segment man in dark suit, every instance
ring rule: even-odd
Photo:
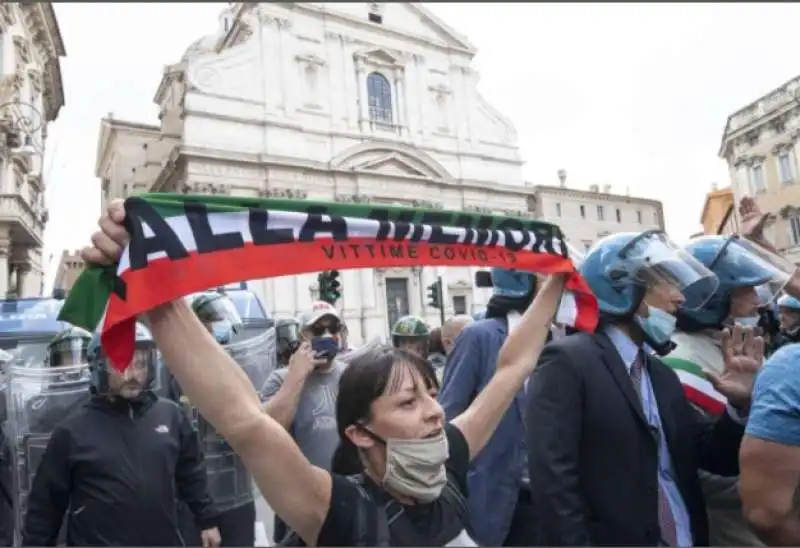
[[[763,341],[738,329],[725,340],[726,370],[721,376],[710,379],[715,388],[728,398],[728,411],[714,423],[707,421],[688,403],[677,375],[651,353],[665,354],[670,348],[677,307],[700,307],[714,292],[719,280],[707,269],[673,245],[662,231],[649,231],[641,234],[619,233],[601,240],[588,253],[579,269],[598,299],[602,323],[596,334],[576,334],[546,345],[528,385],[526,413],[531,490],[536,534],[532,544],[539,546],[635,545],[640,546],[691,546],[708,544],[708,524],[697,472],[699,467],[721,475],[738,474],[738,449],[743,434],[744,410],[748,409],[754,377],[762,359]]]

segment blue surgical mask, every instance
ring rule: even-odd
[[[324,358],[331,360],[337,355],[340,349],[339,341],[331,337],[322,336],[324,337],[316,337],[311,340],[312,349],[320,358]]]
[[[737,317],[733,318],[734,325],[747,328],[756,328],[761,317],[757,316],[750,316],[748,317]]]
[[[211,331],[217,343],[221,345],[225,345],[230,344],[233,332],[233,329],[231,323],[227,321],[216,321],[211,324]]]
[[[648,305],[648,317],[634,316],[636,321],[648,337],[657,345],[662,345],[669,342],[676,328],[676,317],[660,309]]]

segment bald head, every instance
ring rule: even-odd
[[[445,353],[447,356],[452,351],[453,345],[455,340],[464,328],[473,322],[473,319],[467,315],[458,315],[451,318],[445,322],[441,329],[441,338]]]

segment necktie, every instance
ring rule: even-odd
[[[666,494],[662,488],[661,482],[659,480],[658,489],[659,523],[662,541],[668,546],[677,547],[677,534],[675,520]],[[642,370],[644,366],[644,360],[641,350],[637,355],[631,367],[630,376],[635,391],[641,403],[643,403],[641,389]]]

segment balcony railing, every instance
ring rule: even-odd
[[[38,246],[42,246],[42,235],[44,227],[43,212],[37,212],[31,206],[20,194],[0,194],[0,222],[10,223],[15,225],[21,229],[23,241],[26,245]]]

